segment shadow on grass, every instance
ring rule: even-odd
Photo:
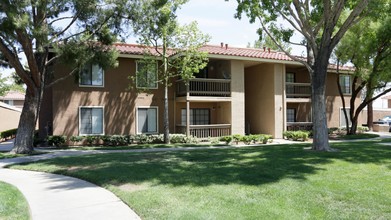
[[[55,170],[49,171],[64,174],[85,179],[103,186],[107,184],[119,185],[129,183],[137,184],[144,182],[149,182],[155,185],[165,184],[177,186],[185,185],[204,186],[215,184],[235,184],[258,185],[276,182],[285,178],[301,179],[305,180],[306,176],[322,171],[322,165],[331,163],[335,160],[343,160],[353,163],[390,163],[391,155],[391,147],[376,145],[372,142],[361,142],[357,143],[339,143],[332,146],[340,150],[338,153],[318,152],[302,149],[310,145],[290,145],[255,147],[232,149],[218,149],[175,152],[103,154],[78,157],[60,158],[39,162],[41,170],[50,167],[56,166]],[[30,168],[35,169],[33,163]]]

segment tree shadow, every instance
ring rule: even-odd
[[[81,157],[59,158],[53,160],[40,162],[47,166],[56,165],[61,168],[55,172],[85,179],[100,185],[110,184],[115,185],[120,185],[129,183],[138,184],[149,182],[155,185],[164,185],[181,186],[185,185],[198,186],[206,186],[216,184],[228,184],[261,185],[276,182],[286,178],[305,180],[308,176],[323,170],[322,165],[332,163],[334,159],[347,161],[353,163],[369,163],[384,164],[391,159],[391,147],[371,144],[364,142],[358,143],[340,143],[332,147],[339,149],[339,153],[319,152],[302,149],[310,145],[290,145],[255,147],[232,149],[219,149],[171,152],[147,153],[131,153],[90,155]]]

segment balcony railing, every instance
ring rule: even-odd
[[[192,79],[190,80],[188,85],[186,85],[184,80],[179,80],[176,82],[177,88],[176,93],[177,91],[177,96],[186,96],[188,91],[190,97],[191,96],[201,96],[224,97],[230,97],[231,95],[231,80],[227,79],[213,79],[195,78],[197,79]]]
[[[190,135],[201,139],[211,137],[219,137],[224,136],[231,135],[231,125],[229,124],[213,124],[209,125],[190,125]],[[179,133],[186,134],[186,125],[177,125],[177,132]]]
[[[311,122],[287,122],[287,130],[290,131],[305,130],[309,131],[312,130],[313,126],[313,123]]]
[[[289,98],[310,98],[311,94],[311,84],[309,83],[288,83],[287,81],[286,86],[286,97]]]

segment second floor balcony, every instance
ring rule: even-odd
[[[311,84],[309,83],[290,83],[286,82],[286,97],[289,98],[307,98],[307,99],[311,97]]]
[[[226,99],[231,97],[231,79],[218,79],[198,78],[189,80],[188,84],[183,80],[176,80],[176,97],[199,97],[200,99],[209,97],[216,98]]]

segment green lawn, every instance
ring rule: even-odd
[[[6,183],[0,181],[0,219],[5,220],[15,220],[30,219],[29,212],[29,208],[27,203],[24,197],[18,190],[18,189]]]
[[[23,154],[11,154],[7,152],[0,152],[0,159],[5,159],[19,157],[31,156],[36,155],[44,154],[47,152],[42,152],[34,151],[31,155]]]
[[[391,219],[391,146],[378,145],[373,141],[348,143],[337,143],[332,146],[340,151],[335,153],[308,151],[309,145],[288,145],[187,151],[177,152],[104,154],[75,157],[61,158],[24,165],[12,166],[15,168],[37,170],[64,174],[81,178],[105,187],[114,192],[144,219]]]
[[[346,135],[340,136],[336,139],[344,140],[348,140],[363,139],[367,139],[379,137],[379,135],[378,134],[364,133],[359,133],[361,134],[350,135]]]
[[[175,148],[196,147],[200,147],[221,146],[227,146],[224,144],[216,144],[201,143],[197,144],[135,144],[127,146],[73,146],[56,148],[59,149],[68,149],[89,150],[125,150],[142,149],[163,148]]]

